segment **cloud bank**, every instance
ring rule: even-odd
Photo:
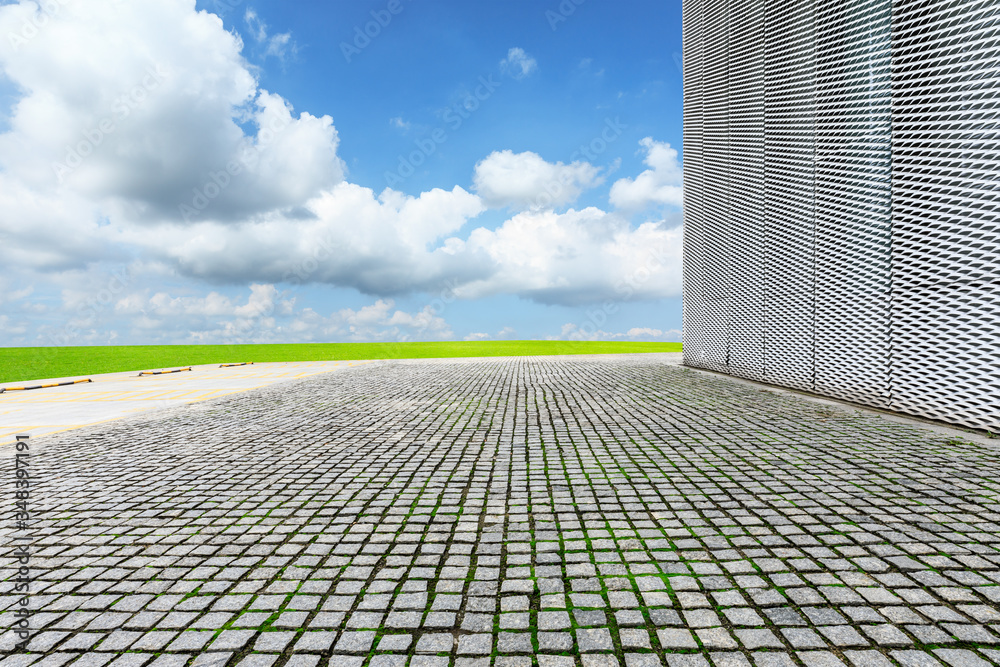
[[[589,304],[629,291],[629,298],[650,299],[679,295],[681,228],[673,214],[635,227],[624,214],[592,207],[570,209],[582,193],[603,183],[602,167],[585,161],[551,162],[534,152],[495,151],[473,166],[470,184],[448,184],[412,196],[389,188],[379,191],[351,182],[341,155],[338,131],[331,116],[296,109],[278,92],[262,89],[240,39],[214,14],[196,9],[194,0],[145,0],[141,4],[108,0],[56,3],[52,12],[26,0],[1,6],[0,70],[18,91],[0,140],[0,262],[18,266],[27,280],[62,291],[64,312],[75,312],[77,291],[100,292],[110,266],[128,266],[130,278],[107,307],[144,327],[184,313],[209,331],[212,322],[267,324],[256,308],[300,313],[288,325],[349,335],[444,336],[449,325],[431,313],[391,310],[398,295],[451,289],[459,300],[507,293],[546,304]],[[611,187],[610,204],[621,211],[681,202],[677,151],[650,138],[643,141],[648,169],[634,179],[622,178]],[[312,315],[280,296],[288,286],[319,284],[356,290],[374,299],[369,309]],[[264,56],[284,57],[295,48],[290,33],[272,34],[252,9],[243,20]],[[539,64],[521,48],[511,48],[502,62],[505,73],[519,80],[532,74]],[[250,299],[242,304],[216,291],[221,286],[252,285]],[[510,208],[511,216],[498,225],[477,224],[478,216],[490,209]],[[192,294],[168,293],[153,287],[169,280]]]

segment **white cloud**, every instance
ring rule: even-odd
[[[297,55],[298,49],[297,45],[291,38],[291,34],[287,32],[273,35],[268,41],[264,56],[274,56],[283,62],[289,54],[293,56]]]
[[[501,70],[516,79],[522,79],[527,77],[537,69],[537,61],[520,47],[514,47],[509,49],[507,57],[500,61]]]
[[[266,40],[267,36],[267,26],[259,17],[254,9],[248,8],[245,13],[244,19],[251,34],[258,42],[262,42]]]
[[[408,131],[411,127],[411,123],[404,120],[401,116],[397,116],[390,119],[390,125],[404,132]]]
[[[430,339],[445,340],[453,338],[453,333],[445,320],[435,314],[430,305],[415,313],[408,313],[394,308],[394,300],[379,300],[356,311],[351,309],[343,309],[332,316],[328,329],[337,332],[346,332],[348,340],[367,341],[389,340],[404,341],[415,339],[426,340]]]
[[[265,342],[279,339],[284,330],[278,320],[294,315],[295,300],[280,292],[273,284],[251,284],[245,302],[213,290],[203,295],[189,295],[175,296],[166,291],[152,291],[147,289],[125,290],[109,308],[109,312],[81,308],[82,304],[93,300],[91,289],[63,290],[63,300],[67,307],[83,316],[71,320],[71,325],[81,328],[93,327],[99,319],[117,319],[118,323],[143,337],[188,342]]]
[[[474,188],[487,205],[493,207],[508,206],[517,209],[543,209],[564,206],[575,201],[583,190],[598,186],[604,180],[599,175],[600,169],[586,162],[578,161],[569,164],[548,162],[533,152],[514,153],[510,150],[494,151],[474,167]]]
[[[272,317],[276,313],[291,314],[294,304],[294,299],[283,298],[275,286],[268,284],[252,284],[245,304],[214,290],[203,296],[173,296],[162,290],[151,294],[141,291],[128,293],[117,300],[114,305],[115,313],[123,315],[142,314],[150,318],[234,318],[247,320]],[[74,299],[64,292],[64,298],[71,306]],[[167,324],[161,320],[158,325]]]
[[[561,327],[560,336],[548,336],[548,340],[576,340],[599,341],[621,341],[680,342],[682,338],[682,332],[676,329],[664,330],[647,327],[638,327],[632,328],[625,332],[610,332],[599,328],[589,321],[583,324],[567,323]]]
[[[194,3],[159,0],[137,3],[94,0],[86,3],[65,3],[27,44],[15,45],[0,39],[0,67],[22,93],[9,118],[10,129],[0,136],[0,168],[24,187],[53,200],[85,199],[89,208],[135,223],[179,219],[182,205],[203,206],[198,219],[234,220],[296,205],[343,179],[344,166],[337,155],[338,138],[329,116],[295,115],[283,97],[260,89],[241,53],[243,43],[212,14],[194,11]],[[32,2],[0,6],[0,35],[16,32],[39,11]],[[75,204],[70,217],[85,220]],[[246,135],[240,124],[254,125],[254,132]],[[239,175],[227,174],[227,164]]]
[[[5,337],[11,337],[22,336],[28,332],[28,327],[26,322],[22,320],[18,321],[13,319],[6,315],[0,315],[0,331],[3,331]]]
[[[168,225],[127,235],[132,242],[146,245],[150,254],[173,266],[185,276],[216,281],[316,282],[351,287],[368,294],[385,295],[437,288],[448,276],[465,280],[489,269],[467,252],[457,254],[434,244],[459,230],[482,210],[480,199],[457,186],[450,191],[435,189],[414,197],[387,189],[377,196],[371,189],[343,182],[305,203],[301,219],[293,220],[283,213],[270,214],[238,226],[207,223],[192,225]]]
[[[669,143],[657,142],[650,137],[646,137],[639,142],[646,152],[644,163],[652,168],[644,171],[635,179],[624,178],[615,182],[611,189],[609,199],[612,205],[622,210],[640,210],[653,205],[669,205],[679,207],[683,205],[682,170],[678,160],[678,153]]]
[[[203,295],[176,296],[164,291],[150,292],[141,290],[121,296],[113,306],[114,315],[122,317],[127,325],[144,335],[189,342],[245,342],[366,341],[448,339],[454,337],[450,326],[428,306],[416,312],[408,312],[395,308],[393,300],[379,300],[358,309],[345,308],[323,315],[310,308],[296,307],[296,300],[270,284],[253,284],[244,301],[213,291]],[[77,294],[63,294],[68,304],[79,298]]]
[[[496,151],[474,167],[475,194],[451,185],[411,196],[388,188],[380,192],[346,181],[337,131],[330,116],[294,112],[280,94],[261,89],[243,53],[244,43],[213,14],[195,11],[194,0],[146,0],[142,3],[92,0],[64,4],[28,42],[0,38],[0,71],[18,90],[0,145],[0,263],[18,267],[23,285],[35,284],[37,294],[60,295],[63,318],[78,327],[70,338],[76,344],[125,336],[133,318],[151,338],[169,330],[177,340],[221,340],[224,335],[319,340],[328,335],[390,337],[451,335],[446,323],[428,311],[406,312],[385,304],[402,294],[451,288],[458,299],[510,293],[544,303],[577,304],[619,297],[655,299],[680,293],[680,230],[674,218],[632,226],[625,217],[593,208],[556,212],[604,180],[600,169],[586,162],[549,163],[533,152]],[[369,310],[323,314],[297,305],[281,291],[300,282],[352,288],[374,298]],[[108,289],[108,266],[129,266],[128,288],[97,318],[88,312],[87,299]],[[37,17],[38,7],[29,1],[0,5],[0,35],[19,34],[24,22]],[[509,206],[520,212],[495,227],[475,226],[475,219],[489,206]],[[506,61],[524,76],[538,66],[523,50],[512,49]],[[251,11],[247,39],[268,43],[267,29]],[[650,139],[647,165],[661,173],[661,152]],[[245,299],[232,296],[233,285],[250,285]],[[382,308],[386,317],[364,324]]]
[[[267,25],[251,7],[245,11],[244,19],[250,33],[258,43],[264,46],[263,57],[273,56],[284,62],[287,55],[296,55],[298,51],[297,45],[291,38],[290,32],[276,34],[269,36],[267,30]]]
[[[470,341],[475,341],[497,339],[508,339],[512,337],[515,332],[515,329],[511,327],[504,327],[494,335],[488,333],[482,332],[471,333],[465,336],[463,340]]]
[[[471,281],[455,290],[460,297],[472,298],[501,293],[512,293],[541,303],[576,304],[598,302],[607,299],[648,299],[679,296],[681,280],[682,229],[662,223],[645,223],[634,229],[622,218],[591,207],[578,211],[571,209],[561,215],[552,211],[522,212],[494,230],[479,228],[472,231],[465,245],[466,252],[475,251],[490,259],[497,269],[486,278]]]
[[[24,299],[31,295],[34,291],[34,286],[30,285],[20,288],[15,288],[10,279],[0,275],[0,304],[13,303]]]
[[[648,337],[653,338],[657,338],[662,336],[664,332],[662,330],[648,327],[635,327],[628,330],[625,335],[631,338]]]

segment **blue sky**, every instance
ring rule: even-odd
[[[543,338],[677,340],[680,327],[680,192],[681,94],[679,1],[473,2],[416,0],[319,2],[149,0],[134,7],[96,0],[83,12],[69,3],[48,14],[27,2],[0,4],[0,30],[11,37],[0,48],[0,124],[0,260],[23,268],[0,279],[0,345]]]

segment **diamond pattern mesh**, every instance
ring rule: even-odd
[[[823,3],[817,8],[816,211],[816,364],[815,391],[848,400],[889,408],[889,301],[890,293],[891,47],[891,8],[885,0]]]
[[[749,0],[742,5],[735,21],[731,25],[729,76],[729,174],[730,238],[731,334],[729,349],[729,371],[736,375],[759,381],[764,380],[765,339],[764,334],[764,295],[761,289],[765,276],[765,228],[760,224],[764,216],[764,109],[760,103],[765,91],[764,32],[765,0]]]
[[[684,190],[685,232],[685,265],[692,270],[684,272],[684,294],[688,296],[683,302],[683,347],[698,366],[704,366],[707,362],[703,343],[707,336],[704,311],[706,302],[704,282],[699,278],[705,274],[706,260],[702,252],[707,247],[703,240],[706,227],[702,205],[704,189],[704,162],[702,141],[704,120],[702,87],[704,54],[704,41],[701,37],[705,14],[703,0],[686,0],[683,5],[683,26],[685,46],[683,56],[683,67],[685,84],[683,142],[686,151],[691,153],[684,160],[684,173],[686,181]]]
[[[764,117],[765,156],[764,211],[765,246],[764,323],[767,340],[763,377],[769,382],[802,389],[812,389],[814,376],[815,220],[815,62],[813,0],[785,0],[779,12],[772,6],[766,15]]]
[[[688,364],[876,406],[1000,431],[1000,96],[1000,4],[993,0],[688,0],[684,3],[685,77],[685,357]]]

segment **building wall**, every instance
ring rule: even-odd
[[[1000,64],[1000,2],[980,0],[684,0],[684,159],[685,199],[684,350],[687,364],[875,406],[1000,432]]]

